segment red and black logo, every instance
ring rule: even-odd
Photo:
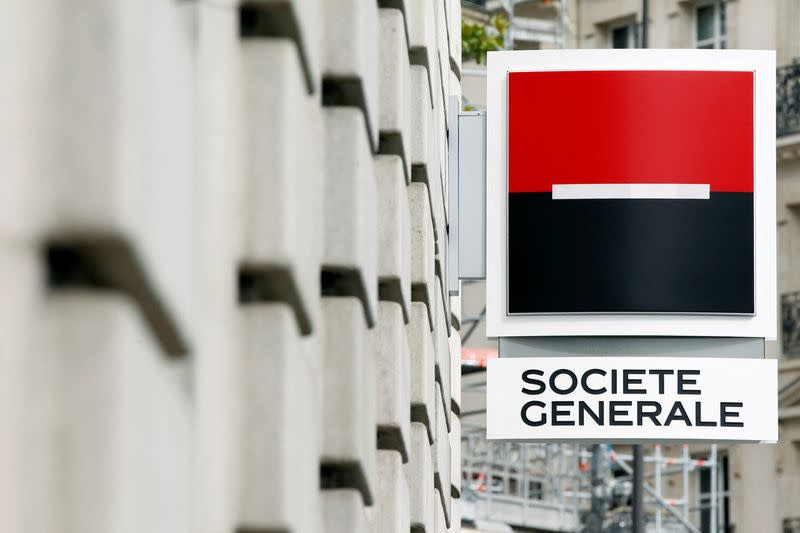
[[[657,313],[754,314],[754,76],[752,72],[706,71],[560,71],[509,73],[508,82],[508,313]]]

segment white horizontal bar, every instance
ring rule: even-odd
[[[612,184],[608,184],[553,184],[552,189],[552,199],[557,200],[600,199],[710,199],[710,184]]]

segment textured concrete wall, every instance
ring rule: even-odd
[[[0,366],[0,531],[12,533],[243,532],[441,532],[459,530],[460,371],[459,302],[443,292],[447,245],[447,109],[450,95],[460,96],[460,3],[456,0],[78,0],[4,3],[0,7],[0,87]]]

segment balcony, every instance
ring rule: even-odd
[[[783,355],[790,357],[797,357],[800,353],[800,291],[784,293],[781,297],[782,325],[782,333],[781,337],[782,341]]]
[[[776,98],[777,112],[776,116],[777,136],[779,137],[800,134],[800,59],[795,59],[791,64],[777,69],[776,76]]]

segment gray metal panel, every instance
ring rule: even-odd
[[[459,119],[460,104],[458,96],[450,96],[450,110],[448,138],[448,218],[449,222],[448,229],[448,248],[446,256],[447,268],[445,291],[452,295],[457,295],[459,290],[458,256],[459,232],[458,216],[459,212],[459,157]]]
[[[718,357],[741,358],[764,358],[764,338],[694,337],[504,337],[499,339],[499,353],[500,357],[575,356],[591,356],[606,355],[610,356],[671,357]]]
[[[462,113],[459,117],[459,150],[458,157],[459,175],[458,184],[459,188],[458,229],[458,270],[460,279],[484,279],[486,274],[486,124],[485,113]]]

